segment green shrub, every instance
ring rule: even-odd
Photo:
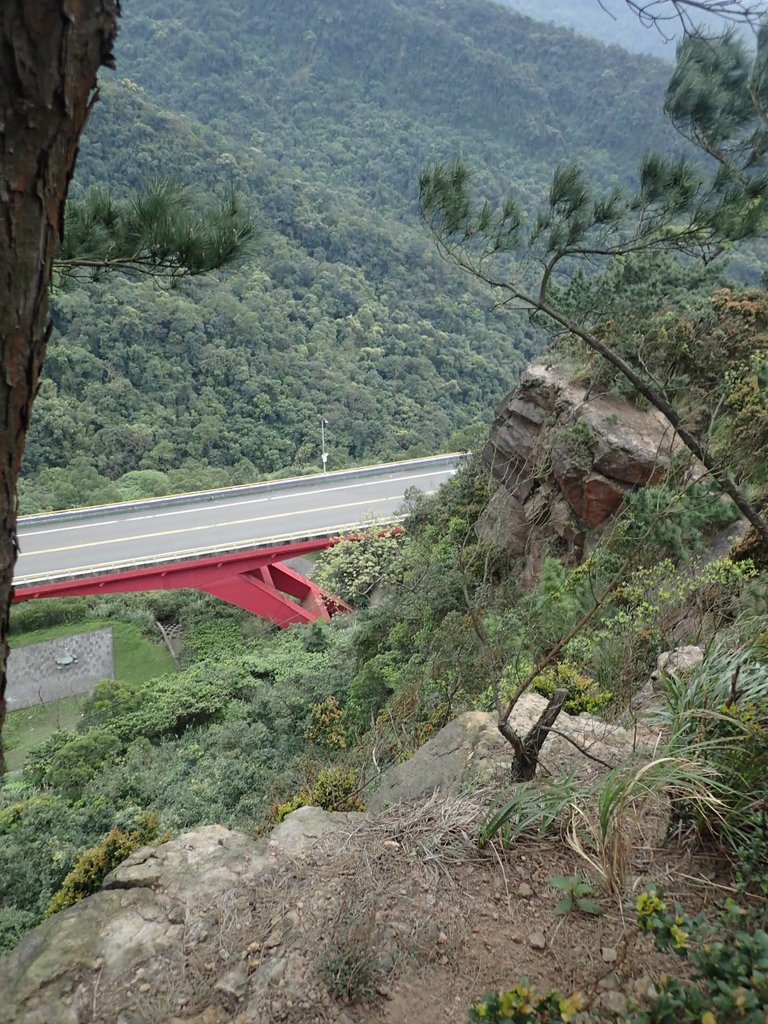
[[[725,421],[727,436],[725,440],[728,448],[729,465],[748,477],[762,481],[766,478],[764,459],[756,457],[756,453],[762,452],[768,443],[768,395],[765,390],[768,379],[768,362],[765,351],[751,353],[749,362],[728,372],[725,379],[726,395],[725,405],[728,415]]]
[[[11,637],[21,634],[86,619],[88,615],[88,601],[83,598],[52,599],[28,601],[12,606],[10,626]]]
[[[276,804],[272,809],[270,816],[271,822],[275,825],[280,824],[289,814],[298,809],[305,806],[312,806],[312,796],[308,791],[302,790],[285,802]]]
[[[741,925],[742,911],[730,901],[713,922],[700,914],[691,919],[676,903],[669,909],[662,892],[651,889],[640,895],[637,902],[637,915],[639,927],[653,935],[658,950],[672,950],[690,963],[693,972],[690,980],[663,978],[658,986],[658,994],[652,1006],[631,1018],[632,1024],[652,1024],[669,1020],[685,1024],[763,1024],[768,1018],[768,933],[761,927],[746,931]]]
[[[55,757],[58,752],[71,741],[77,737],[77,733],[70,731],[58,730],[33,749],[28,755],[23,768],[23,777],[31,785],[35,787],[42,787]]]
[[[471,1008],[468,1015],[468,1024],[568,1024],[572,1022],[584,1003],[579,993],[566,998],[554,992],[539,995],[523,980],[516,985],[514,989],[495,995],[486,995],[483,1000]]]
[[[38,923],[38,916],[32,912],[12,907],[0,907],[0,956],[12,950],[26,933]]]
[[[75,800],[81,796],[86,785],[96,776],[103,765],[112,760],[122,751],[122,742],[112,733],[103,729],[91,729],[84,735],[75,737],[58,749],[52,758],[44,780],[45,784],[57,789],[66,799]]]
[[[142,736],[154,741],[165,736],[180,736],[187,728],[222,719],[236,683],[247,678],[246,674],[221,661],[218,670],[207,664],[197,665],[178,673],[153,680],[139,691],[140,700],[107,721],[106,726],[125,743]]]
[[[625,701],[646,681],[654,667],[659,651],[679,643],[676,631],[687,612],[695,621],[705,624],[707,632],[712,635],[723,629],[733,620],[741,592],[756,574],[754,564],[748,560],[737,563],[724,557],[709,563],[696,572],[682,573],[668,558],[649,569],[637,569],[613,592],[612,602],[591,632],[584,632],[569,643],[564,650],[564,660],[581,672],[595,680],[600,690],[611,690],[618,700]]]
[[[103,837],[97,847],[87,850],[80,854],[61,887],[54,895],[45,913],[45,917],[49,917],[97,891],[107,875],[133,852],[157,839],[160,829],[160,820],[155,812],[147,811],[140,815],[134,830],[127,832],[116,827]]]
[[[330,593],[355,604],[366,603],[376,586],[390,580],[396,572],[402,543],[401,532],[374,528],[350,540],[345,539],[321,554],[316,563],[312,576],[315,582]]]
[[[555,443],[559,454],[567,459],[569,463],[590,470],[594,461],[593,450],[596,444],[596,439],[588,424],[584,422],[577,422],[571,426],[563,429],[558,435]]]
[[[703,539],[707,532],[734,522],[738,517],[738,510],[730,501],[723,501],[721,493],[700,482],[679,490],[664,482],[653,487],[640,488],[626,499],[625,510],[619,525],[619,541],[622,552],[638,551],[638,560],[645,565],[669,557],[678,560],[704,549]]]
[[[347,770],[336,767],[325,767],[320,770],[311,791],[305,787],[288,800],[273,806],[270,817],[274,824],[280,823],[292,812],[304,806],[317,806],[329,811],[365,811],[365,805],[357,794],[359,788],[357,776],[353,769]]]
[[[145,607],[128,602],[118,602],[113,599],[95,602],[90,609],[90,616],[95,619],[116,620],[134,626],[142,632],[145,637],[157,640],[157,629],[155,623],[155,618],[151,611]]]
[[[113,808],[101,806],[75,807],[52,792],[38,793],[27,799],[7,804],[0,790],[0,874],[0,905],[7,910],[18,910],[32,916],[15,918],[15,928],[25,922],[31,926],[38,923],[53,894],[61,885],[79,850],[93,844],[95,838],[105,833],[115,821]],[[6,935],[7,942],[15,932],[12,928]]]
[[[327,767],[320,770],[312,791],[312,803],[326,810],[343,811],[365,811],[365,805],[357,794],[358,782],[356,773],[353,769],[345,770],[341,768]]]
[[[584,713],[592,715],[600,715],[611,702],[612,695],[611,691],[601,690],[595,681],[580,673],[567,663],[560,663],[554,667],[546,669],[537,678],[532,687],[533,691],[549,699],[559,689],[566,689],[569,695],[563,707],[566,713],[573,715]]]
[[[243,635],[243,630],[238,616],[229,615],[225,617],[217,617],[212,621],[208,619],[195,621],[186,627],[183,634],[183,654],[185,662],[189,664],[219,658],[223,653],[231,657],[240,653],[244,653],[247,648]]]
[[[323,701],[312,706],[311,722],[305,733],[305,738],[308,742],[328,750],[338,750],[346,748],[346,739],[343,726],[343,711],[336,697],[331,695]]]
[[[142,687],[140,683],[105,680],[96,684],[91,693],[82,704],[82,713],[81,730],[104,725],[116,717],[127,714],[140,707],[142,700]]]
[[[556,559],[548,558],[543,563],[539,580],[535,590],[519,602],[519,614],[529,643],[539,649],[548,650],[573,628],[592,604],[595,585],[595,574],[600,571],[596,560],[586,562],[575,570],[570,570]]]
[[[346,708],[346,716],[351,726],[364,731],[373,719],[385,705],[394,692],[404,669],[393,653],[376,654],[364,664],[349,684]]]

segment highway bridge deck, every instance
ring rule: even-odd
[[[15,584],[108,572],[121,568],[196,557],[315,536],[332,535],[355,529],[366,515],[392,519],[401,508],[406,491],[413,487],[429,493],[454,474],[459,456],[446,456],[241,488],[231,488],[223,491],[20,519],[19,528],[20,555],[15,574]]]

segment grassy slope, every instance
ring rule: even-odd
[[[137,627],[128,623],[99,620],[86,620],[33,631],[10,637],[10,647],[18,648],[59,638],[93,631],[111,626],[113,632],[115,675],[119,681],[140,683],[172,671],[174,666],[166,647],[149,642]],[[4,732],[4,741],[9,752],[8,761],[10,770],[20,769],[29,751],[43,741],[55,731],[75,728],[81,717],[81,706],[85,696],[76,696],[37,707],[19,710],[9,715]]]

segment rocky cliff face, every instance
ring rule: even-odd
[[[620,508],[627,494],[635,488],[659,482],[680,444],[668,423],[656,410],[646,411],[606,395],[594,394],[573,382],[563,368],[535,363],[526,369],[516,389],[499,404],[490,436],[482,457],[501,485],[478,528],[483,539],[506,547],[514,556],[529,553],[544,539],[555,540],[558,553],[581,557],[588,531],[602,528]]]

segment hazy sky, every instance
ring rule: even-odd
[[[572,28],[581,34],[593,36],[606,43],[615,43],[633,51],[650,53],[668,60],[675,60],[675,41],[667,42],[657,30],[643,26],[622,0],[603,0],[603,9],[597,0],[496,0],[539,20],[550,21]],[[704,22],[712,27],[721,26],[723,21],[711,17]],[[665,34],[671,34],[676,25],[669,23],[663,26]]]

